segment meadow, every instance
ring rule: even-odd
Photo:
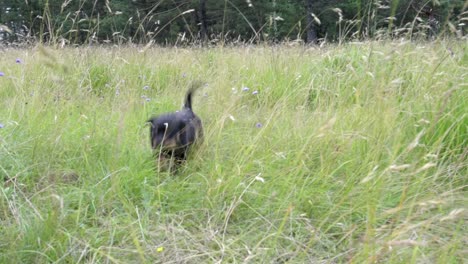
[[[309,47],[291,45],[200,48],[126,47],[106,47],[3,49],[0,54],[0,263],[467,263],[467,206],[468,48],[465,41],[440,40],[435,42],[378,41]],[[196,79],[207,83],[194,97],[193,109],[204,122],[205,142],[192,152],[186,165],[174,175],[158,168],[150,147],[147,119],[156,114],[180,109],[187,86]]]

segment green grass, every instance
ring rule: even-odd
[[[297,263],[462,263],[467,261],[467,196],[468,56],[466,42],[441,41],[433,43],[371,42],[321,48],[287,47],[257,47],[198,49],[152,48],[141,52],[135,48],[71,48],[58,50],[38,47],[27,50],[6,49],[1,51],[0,70],[5,73],[0,79],[0,148],[0,263]],[[176,176],[157,169],[149,145],[147,120],[151,115],[179,109],[188,84],[196,78],[208,83],[194,98],[194,109],[204,122],[206,136],[203,145],[192,154],[186,166]]]

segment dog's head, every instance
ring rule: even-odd
[[[183,110],[178,112],[166,114],[152,118],[148,121],[150,124],[150,132],[152,148],[158,151],[160,150],[165,151],[171,151],[180,149],[184,150],[202,136],[202,127],[201,120],[196,116],[195,116],[191,110]]]
[[[166,149],[177,148],[177,141],[178,133],[183,126],[183,122],[178,118],[177,113],[170,113],[172,114],[167,114],[156,117],[151,118],[148,122],[150,123],[150,132],[152,148],[154,149],[161,148]]]

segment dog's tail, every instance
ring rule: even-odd
[[[184,108],[192,110],[192,97],[195,91],[203,85],[203,82],[201,81],[193,81],[190,85],[190,87],[187,92],[186,95],[185,99]]]

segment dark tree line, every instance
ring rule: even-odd
[[[451,34],[464,35],[467,3],[463,0],[317,0],[119,0],[0,0],[0,40],[4,42],[36,42],[78,44],[107,43],[147,43],[151,41],[170,44],[220,42],[275,42],[296,40],[313,43],[325,38],[330,41],[383,37],[393,37],[401,35],[433,37],[443,34]]]

